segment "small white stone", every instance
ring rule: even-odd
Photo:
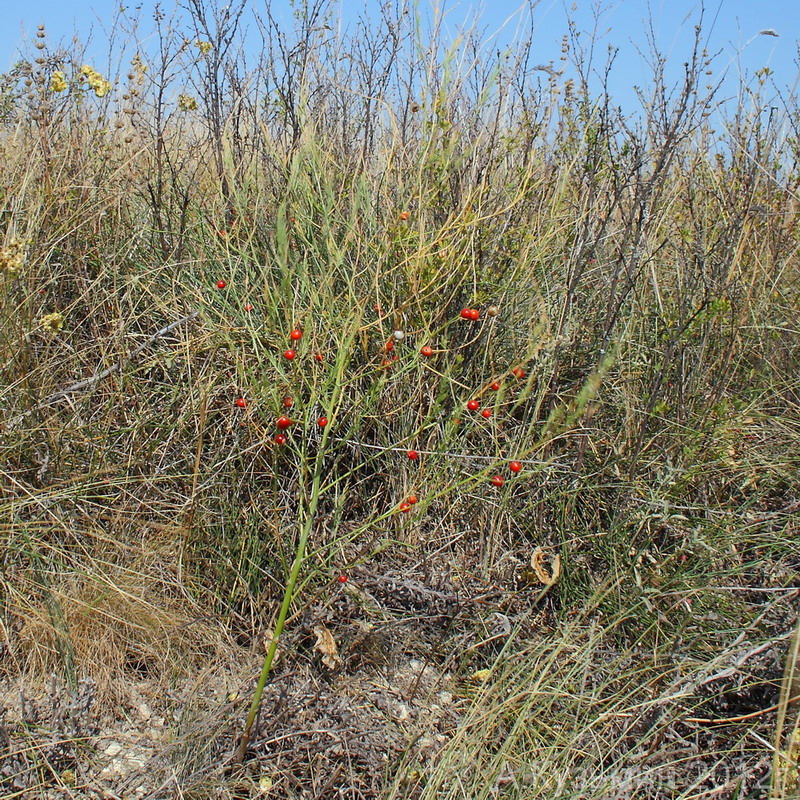
[[[393,333],[393,337],[398,341],[403,339],[405,335],[404,331],[400,330],[395,330]]]

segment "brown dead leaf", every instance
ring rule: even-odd
[[[317,625],[312,629],[317,637],[317,641],[314,649],[321,653],[323,664],[330,669],[337,667],[341,662],[338,652],[337,646],[332,634],[329,629],[322,625]]]
[[[538,547],[532,552],[530,563],[531,567],[539,581],[546,586],[551,586],[555,584],[560,574],[560,555],[556,554],[550,562],[549,571],[546,564],[547,558],[543,547]]]

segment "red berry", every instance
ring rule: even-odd
[[[315,352],[314,357],[317,362],[321,362],[325,359],[321,353],[316,353]]]
[[[478,321],[480,318],[480,311],[477,309],[468,309],[469,314],[468,318],[473,321]]]
[[[348,580],[348,576],[344,574],[341,574],[338,578],[338,582],[342,583],[343,584],[347,582]]]
[[[403,513],[408,513],[411,509],[411,505],[407,502],[401,502],[399,506],[399,510]]]
[[[280,416],[277,421],[277,427],[282,430],[285,430],[293,424],[293,421],[289,418],[285,416]]]
[[[407,457],[411,460],[416,460],[420,457],[417,451],[413,449],[411,449],[407,451]]]
[[[244,306],[244,310],[248,312],[252,311],[254,307],[252,304],[248,303]]]
[[[290,333],[290,338],[296,341],[302,338],[303,334],[302,330],[295,328]]]
[[[329,421],[327,417],[323,416],[319,418],[318,417],[317,423],[320,428],[326,427]]]
[[[523,466],[521,462],[517,460],[512,460],[509,465],[509,468],[512,472],[517,473],[521,471]]]
[[[388,352],[392,352],[395,347],[394,342],[391,338],[386,344],[384,349]]]
[[[296,351],[293,349],[287,349],[284,353],[284,357],[288,360],[294,360],[296,356]]]
[[[235,402],[235,405],[240,408],[245,408],[247,404],[245,399],[242,397],[238,397]]]
[[[526,375],[525,371],[520,367],[515,367],[512,371],[512,373],[516,378],[521,379],[525,377]]]
[[[283,434],[278,433],[274,437],[274,442],[279,445],[283,445],[287,442],[287,437]]]
[[[504,483],[504,479],[501,475],[496,475],[492,477],[491,482],[494,486],[498,487],[502,487]]]
[[[433,355],[433,350],[429,345],[428,347],[427,345],[422,347],[420,351],[423,356],[428,357],[429,357]]]
[[[223,280],[218,280],[216,284],[217,288],[220,289],[224,289],[227,285],[225,281]]]
[[[487,419],[491,418],[492,414],[492,413],[491,409],[486,408],[481,411],[481,415],[486,419]]]
[[[467,320],[471,318],[471,309],[467,308],[463,308],[460,312],[460,315],[462,319],[467,319]]]
[[[502,387],[501,386],[500,382],[496,381],[495,381],[490,385],[490,389],[494,391],[498,391]]]
[[[456,425],[460,425],[462,424],[462,420],[459,418],[455,418],[452,422]]]
[[[408,497],[407,502],[411,505],[415,505],[418,501],[418,499],[416,495],[412,495]]]
[[[480,406],[479,402],[474,399],[469,401],[468,400],[467,407],[469,410],[474,411],[478,410]]]
[[[285,408],[291,408],[294,404],[293,398],[289,396],[287,396],[283,399],[282,403]]]
[[[408,220],[410,216],[410,212],[406,211],[402,211],[399,215],[400,220],[404,221]]]

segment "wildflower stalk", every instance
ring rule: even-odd
[[[237,749],[232,763],[242,763],[251,737],[252,729],[259,710],[264,689],[270,674],[277,650],[278,642],[282,633],[294,593],[298,577],[305,559],[307,542],[312,528],[319,499],[324,447],[326,437],[323,435],[323,445],[317,455],[306,519],[302,528],[294,560],[286,584],[282,603],[249,711]]]
[[[319,499],[329,486],[321,486],[324,461],[331,428],[327,427],[323,429],[321,442],[314,461],[314,469],[305,521],[302,527],[293,563],[285,587],[281,606],[246,720],[242,734],[232,761],[234,764],[243,762],[252,734],[252,729],[259,710],[264,690],[274,662],[278,645],[295,592],[299,575],[305,561],[307,544],[314,522]],[[359,327],[360,319],[354,320],[337,360],[337,375],[334,392],[325,412],[332,416],[340,401],[344,382],[344,371],[346,363],[346,354],[352,345]]]

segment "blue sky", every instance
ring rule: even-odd
[[[738,73],[750,74],[764,66],[772,68],[778,86],[794,86],[799,73],[797,65],[800,16],[797,0],[707,0],[704,29],[710,52],[721,52],[715,66],[720,74],[726,68],[730,78],[725,88],[732,93]],[[682,63],[690,54],[694,23],[698,22],[701,6],[698,0],[620,0],[604,3],[597,28],[602,43],[599,62],[605,60],[605,45],[612,44],[620,49],[611,80],[612,95],[623,104],[633,99],[632,86],[648,84],[648,68],[642,54],[646,53],[645,22],[651,15],[656,42],[670,61],[669,76],[679,77]],[[11,0],[0,0],[0,72],[11,66],[17,57],[17,48],[34,37],[37,24],[45,23],[51,40],[69,40],[75,33],[84,40],[90,32],[100,53],[121,2],[133,9],[140,5],[145,13],[153,8],[153,0],[26,0],[16,3]],[[515,0],[496,0],[478,3],[439,0],[447,10],[446,23],[453,32],[462,21],[478,12],[482,25],[490,34],[501,30],[500,42],[508,40],[530,12],[533,18],[535,51],[539,62],[558,61],[561,38],[567,29],[566,20],[569,14],[585,32],[595,27],[594,10],[598,4],[592,0],[542,0],[536,4]],[[365,6],[363,0],[342,0],[338,4],[343,25]],[[290,20],[288,0],[272,0],[273,14]],[[377,0],[366,0],[367,13],[376,13]],[[780,36],[758,35],[762,29],[774,29]],[[431,9],[434,0],[420,0],[421,9]],[[266,0],[250,0],[254,7],[263,6]],[[162,6],[169,8],[173,0],[164,0]]]

